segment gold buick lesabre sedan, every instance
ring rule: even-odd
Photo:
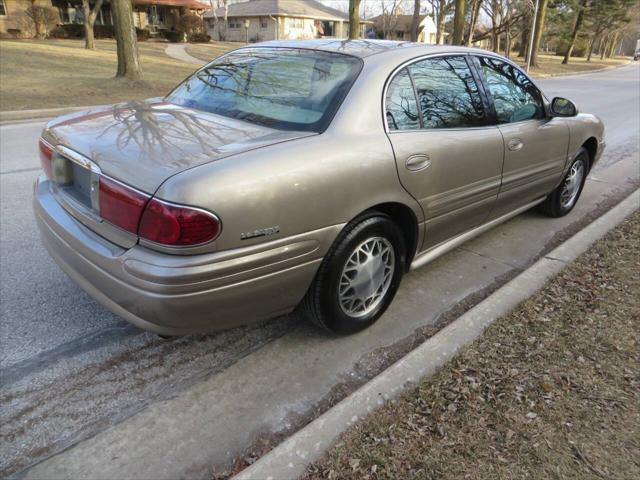
[[[96,300],[131,323],[166,336],[234,327],[298,309],[317,324],[335,332],[353,332],[374,323],[390,304],[406,271],[420,266],[470,238],[536,205],[552,218],[568,214],[576,204],[588,173],[603,152],[603,123],[593,115],[578,112],[571,101],[558,97],[550,101],[522,70],[506,58],[478,49],[393,42],[320,40],[264,43],[237,49],[202,67],[165,97],[101,108],[64,116],[48,122],[38,143],[44,174],[36,181],[34,205],[44,244],[61,268]]]

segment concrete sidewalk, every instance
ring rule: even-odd
[[[165,50],[165,54],[174,59],[188,63],[200,66],[204,65],[206,62],[194,57],[187,53],[186,48],[187,44],[175,43],[170,43]]]
[[[493,321],[509,313],[523,301],[532,296],[565,267],[640,207],[640,190],[637,190],[618,205],[548,254],[472,309],[450,324],[396,363],[331,409],[289,438],[235,477],[234,480],[295,479],[304,474],[308,465],[320,459],[325,451],[333,444],[344,431],[387,401],[396,397],[419,381],[432,375],[456,355],[460,350],[480,336]]]
[[[229,464],[258,439],[281,438],[294,432],[314,417],[309,418],[335,397],[342,398],[340,391],[351,392],[371,378],[368,370],[378,373],[379,367],[404,341],[394,343],[396,338],[405,338],[409,345],[420,341],[416,329],[431,328],[450,313],[474,306],[485,289],[492,291],[504,283],[504,276],[511,278],[531,264],[532,247],[546,251],[543,246],[563,231],[560,225],[571,225],[573,233],[583,225],[581,219],[611,206],[608,194],[620,199],[637,181],[638,161],[618,163],[591,178],[581,201],[571,215],[562,219],[551,220],[533,213],[525,214],[469,243],[419,271],[409,274],[384,320],[357,335],[338,338],[322,335],[306,324],[299,325],[285,336],[270,343],[221,372],[169,399],[154,403],[134,416],[25,471],[25,478],[94,478],[97,471],[104,478],[209,478],[214,468]]]

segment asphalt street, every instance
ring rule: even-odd
[[[581,110],[597,114],[605,121],[608,147],[604,157],[593,173],[578,207],[567,218],[550,220],[532,211],[522,215],[454,251],[430,265],[408,275],[391,309],[382,321],[364,333],[340,339],[331,338],[290,316],[217,334],[192,336],[166,341],[132,327],[96,303],[59,270],[40,243],[31,207],[32,185],[39,172],[36,143],[44,121],[0,125],[0,377],[3,389],[0,395],[0,474],[14,474],[163,400],[205,382],[217,381],[228,396],[216,399],[220,415],[228,417],[218,426],[225,432],[225,441],[214,445],[199,462],[222,464],[245,448],[259,432],[285,430],[292,416],[305,416],[347,378],[367,375],[358,370],[364,357],[371,372],[377,364],[374,352],[394,347],[418,329],[434,324],[457,305],[466,307],[528,265],[582,225],[633,190],[639,183],[640,99],[640,68],[638,64],[593,74],[547,79],[538,82],[549,97],[558,95],[573,99]],[[257,392],[265,382],[279,387],[268,402]],[[234,422],[235,406],[243,405],[242,414]],[[215,432],[217,424],[207,426]]]

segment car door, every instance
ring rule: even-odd
[[[497,217],[546,195],[555,188],[560,180],[567,161],[569,136],[568,125],[563,118],[547,118],[542,94],[528,77],[516,67],[505,61],[491,56],[475,56],[476,65],[483,78],[485,90],[495,110],[495,116],[498,127],[503,136],[505,149],[502,182],[496,206],[491,217]]]
[[[385,111],[389,138],[394,151],[400,180],[405,189],[417,199],[425,214],[425,238],[422,251],[483,223],[487,219],[496,200],[500,185],[504,149],[502,137],[497,127],[489,125],[488,106],[478,87],[478,83],[464,55],[426,57],[418,60],[398,70],[388,83],[385,99]]]

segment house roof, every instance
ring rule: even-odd
[[[390,23],[393,27],[393,31],[401,33],[410,32],[413,20],[413,15],[397,15],[392,19],[391,18]],[[383,29],[383,16],[381,15],[369,19],[373,22],[376,29]],[[423,24],[424,20],[427,19],[432,22],[431,18],[427,15],[419,15],[419,25]]]
[[[159,5],[176,7],[180,7],[203,10],[211,10],[211,5],[203,1],[193,0],[133,0],[133,3],[137,5]]]
[[[251,0],[244,2],[229,4],[227,16],[231,17],[281,16],[309,18],[322,20],[341,21],[348,21],[348,14],[336,9],[326,6],[315,0]],[[216,11],[216,15],[219,17],[224,17],[224,9],[219,7]],[[213,12],[206,12],[204,17],[213,17]]]

